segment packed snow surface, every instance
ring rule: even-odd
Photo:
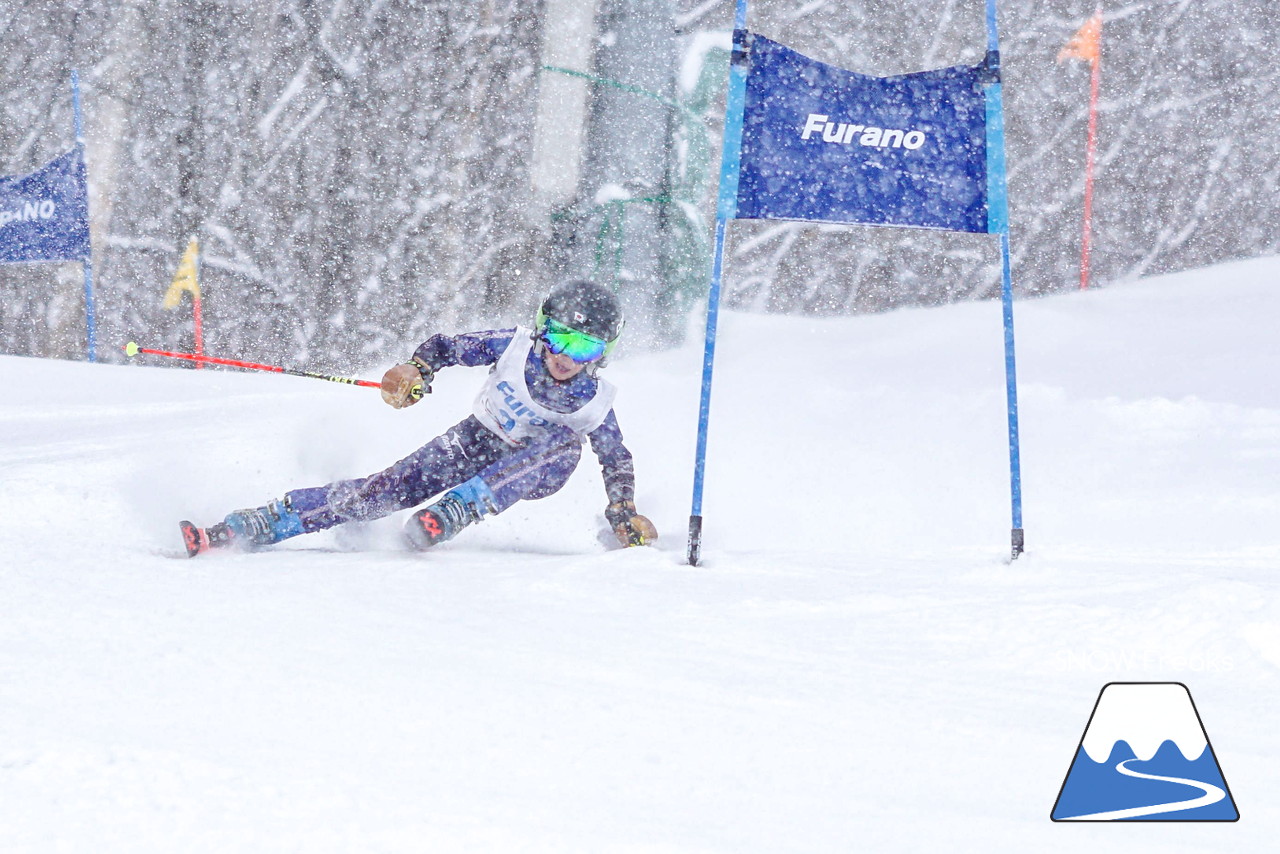
[[[274,375],[0,358],[0,846],[6,851],[367,851],[800,852],[839,851],[1265,851],[1280,832],[1280,594],[1280,346],[1280,260],[1274,257],[1016,305],[1027,554],[1011,563],[1008,457],[1000,305],[981,302],[839,320],[723,315],[711,422],[703,567],[684,564],[701,362],[701,342],[662,354],[623,354],[606,373],[620,387],[617,414],[638,466],[638,505],[663,532],[655,548],[608,551],[598,540],[605,495],[591,454],[560,494],[514,508],[427,554],[403,549],[397,516],[357,529],[302,537],[265,552],[184,558],[175,522],[185,517],[206,524],[295,488],[373,472],[408,453],[466,414],[482,372],[447,370],[422,405],[395,412],[370,390]],[[1187,684],[1243,818],[1235,825],[1062,826],[1048,817],[1101,687],[1110,681],[1177,681]]]

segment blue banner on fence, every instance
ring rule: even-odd
[[[81,149],[77,147],[30,174],[22,176],[0,176],[0,263],[83,260],[90,256],[86,170]]]
[[[820,63],[759,35],[750,34],[736,217],[748,219],[785,219],[921,227],[987,233],[986,114],[983,66],[963,66],[883,78],[863,75]]]

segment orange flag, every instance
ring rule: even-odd
[[[1087,20],[1058,54],[1056,61],[1060,62],[1070,59],[1077,59],[1097,63],[1100,57],[1100,45],[1102,29],[1102,14],[1100,10]]]

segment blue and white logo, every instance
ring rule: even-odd
[[[1101,692],[1051,814],[1053,821],[1104,821],[1127,820],[1170,821],[1237,821],[1239,814],[1188,689],[1182,683],[1108,683]]]

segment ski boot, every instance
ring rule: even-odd
[[[227,515],[224,521],[233,534],[232,541],[250,547],[270,545],[291,537],[304,533],[300,516],[293,509],[288,497],[272,501],[263,507],[238,510]]]
[[[193,557],[206,551],[231,546],[248,549],[272,544],[304,532],[300,518],[286,498],[270,502],[263,507],[233,511],[223,521],[203,530],[186,521],[180,524],[189,557]]]
[[[436,502],[410,516],[405,525],[405,533],[411,545],[418,550],[426,549],[451,539],[467,526],[497,512],[493,494],[483,480],[476,477],[447,492]]]

